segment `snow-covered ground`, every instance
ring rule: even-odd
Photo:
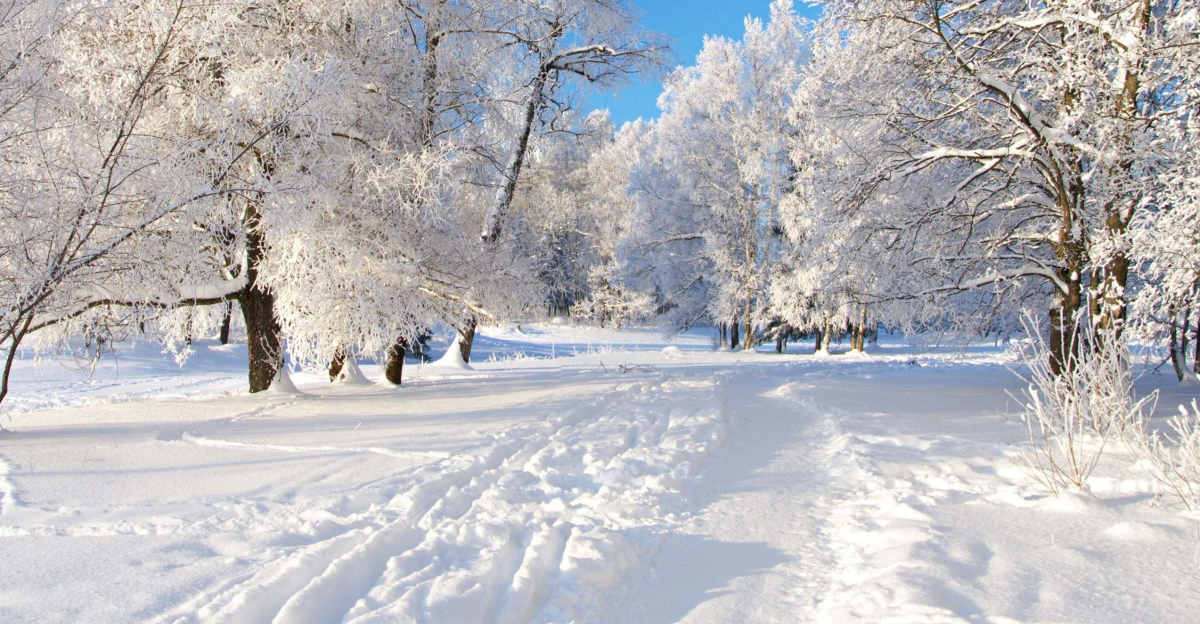
[[[962,353],[919,354],[902,342],[885,340],[867,355],[813,356],[811,344],[794,345],[788,355],[715,352],[706,333],[685,334],[670,344],[654,331],[541,326],[484,330],[470,370],[437,363],[407,365],[405,385],[329,384],[314,372],[293,375],[301,393],[245,394],[243,348],[200,341],[182,368],[152,345],[128,347],[89,376],[52,364],[21,363],[0,437],[0,622],[647,622],[1190,622],[1200,613],[1200,518],[1154,497],[1152,484],[1114,444],[1091,482],[1093,496],[1046,497],[1007,455],[1025,434],[1008,393],[1020,387],[999,347],[974,347]],[[1142,391],[1164,384],[1163,413],[1196,395],[1165,376],[1143,376]],[[379,369],[363,363],[368,379],[380,379]]]

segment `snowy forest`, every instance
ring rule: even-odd
[[[83,551],[19,540],[150,535],[208,549],[127,609],[111,582],[136,583],[151,571],[99,573],[90,598],[62,597],[62,611],[31,604],[33,594],[58,595],[73,574],[35,564],[0,583],[0,621],[310,622],[1027,621],[1189,621],[1200,607],[1200,407],[1200,7],[1192,0],[823,0],[814,19],[786,0],[743,22],[741,38],[707,36],[696,58],[680,58],[627,0],[96,0],[0,0],[0,552],[32,562],[39,547],[77,559]],[[734,578],[716,578],[720,558],[684,539],[723,531],[731,544],[756,540],[735,512],[703,497],[815,519],[769,554],[732,553]],[[766,489],[761,501],[725,498],[717,474],[769,474],[788,437],[812,446],[790,469],[813,477]],[[661,84],[657,117],[618,124],[593,99],[637,83]],[[198,478],[106,492],[99,472],[170,472],[199,452],[230,455],[195,457]],[[777,558],[805,562],[806,591],[747,581]],[[157,386],[100,397],[97,379],[144,369]],[[132,446],[91,467],[80,463],[109,427]],[[1003,543],[1016,526],[1070,557]],[[63,363],[88,380],[46,382],[44,371]],[[676,574],[682,585],[731,596],[703,600],[662,580]],[[226,483],[241,465],[255,475],[244,492]],[[1131,587],[1091,586],[1108,574],[1129,574]],[[411,425],[405,417],[443,412],[451,422]],[[309,467],[262,467],[285,455]],[[449,418],[494,409],[496,420]],[[894,414],[887,426],[861,415]]]

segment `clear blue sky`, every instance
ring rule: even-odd
[[[766,21],[771,0],[632,0],[634,5],[644,12],[642,23],[646,27],[672,38],[676,64],[692,65],[702,46],[705,35],[718,35],[740,40],[744,30],[744,19],[748,14]],[[636,81],[615,94],[590,94],[589,99],[592,109],[608,108],[617,126],[640,117],[648,119],[658,117],[656,102],[662,88],[658,79],[647,82]],[[807,5],[803,0],[796,0],[796,11],[812,20],[819,16],[819,8]]]

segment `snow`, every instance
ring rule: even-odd
[[[347,358],[335,381],[339,383],[351,385],[369,385],[371,382],[362,371],[355,358]]]
[[[984,345],[953,353],[923,353],[887,336],[864,357],[835,348],[816,358],[806,343],[778,356],[768,344],[756,354],[712,350],[711,331],[686,332],[672,342],[649,330],[599,330],[563,324],[480,329],[469,374],[449,366],[409,362],[400,388],[383,383],[378,365],[351,367],[371,383],[329,383],[326,371],[292,373],[295,392],[244,393],[244,348],[196,341],[193,356],[182,367],[147,343],[120,350],[90,375],[49,364],[20,363],[0,445],[0,620],[51,622],[833,622],[1190,621],[1200,606],[1196,577],[1200,519],[1155,496],[1151,477],[1113,443],[1084,492],[1050,498],[1008,457],[1025,432],[1007,392],[1021,386],[1002,349]],[[1146,375],[1138,389],[1164,385],[1158,413],[1170,414],[1196,394],[1167,376]]]

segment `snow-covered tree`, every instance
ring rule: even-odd
[[[788,138],[787,107],[799,79],[803,51],[800,20],[789,1],[778,0],[772,4],[769,23],[748,19],[742,41],[708,38],[695,66],[679,69],[668,78],[659,104],[664,114],[650,126],[630,125],[621,134],[649,134],[650,138],[639,158],[631,182],[641,215],[629,231],[628,252],[642,257],[644,267],[630,266],[631,279],[650,272],[642,281],[679,328],[707,319],[744,326],[746,348],[753,347],[753,326],[764,319],[769,303],[769,276],[779,248],[778,205],[790,185],[793,172],[785,152]]]
[[[1014,310],[1044,297],[1058,369],[1067,366],[1076,347],[1075,312],[1088,305],[1095,324],[1123,325],[1130,253],[1129,226],[1139,211],[1171,194],[1161,174],[1178,166],[1182,152],[1170,143],[1168,128],[1187,122],[1196,104],[1181,86],[1196,50],[1194,8],[1172,2],[1102,3],[1066,1],[1041,6],[1006,2],[830,2],[815,38],[814,59],[796,117],[806,121],[807,142],[817,150],[800,158],[810,191],[826,198],[811,208],[834,223],[867,223],[857,236],[847,236],[847,252],[868,242],[885,250],[891,280],[876,298],[890,302],[909,301],[909,318],[953,317],[991,324],[1014,317]],[[858,171],[837,172],[848,162]]]

